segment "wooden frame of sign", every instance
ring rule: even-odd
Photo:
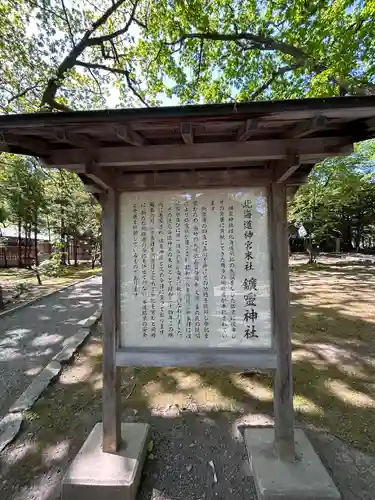
[[[280,458],[290,460],[295,458],[289,294],[286,203],[288,191],[303,183],[314,164],[327,157],[351,152],[353,142],[375,137],[375,96],[316,99],[184,107],[25,115],[0,117],[0,151],[37,156],[47,167],[66,168],[79,174],[89,190],[96,195],[103,207],[103,319],[104,339],[103,362],[103,451],[115,453],[120,443],[120,369],[124,365],[217,367],[242,369],[261,368],[274,370],[274,396],[275,446]],[[124,322],[122,304],[119,210],[121,193],[140,193],[172,190],[243,189],[259,186],[267,190],[271,286],[271,311],[272,343],[265,347],[211,346],[198,344],[188,348],[180,345],[123,345]]]
[[[119,371],[122,366],[161,366],[216,367],[242,369],[268,369],[275,370],[274,401],[276,443],[282,457],[290,457],[294,455],[291,350],[289,301],[288,250],[286,223],[286,186],[282,183],[270,182],[264,185],[267,191],[268,205],[268,231],[270,239],[270,264],[272,283],[272,346],[268,348],[242,348],[230,347],[226,348],[136,347],[120,348],[120,304],[119,239],[119,200],[120,192],[110,189],[100,197],[103,207],[103,322],[104,334],[103,367],[104,380],[103,389],[103,416],[104,450],[113,451],[118,448],[120,437],[120,398]],[[181,187],[177,176],[174,183],[168,187],[172,190]],[[195,189],[195,184],[183,186],[187,189]],[[217,187],[228,187],[221,183],[220,178]],[[238,190],[245,187],[238,185]]]

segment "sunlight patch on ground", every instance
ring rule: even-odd
[[[375,399],[366,394],[355,390],[351,388],[344,382],[340,380],[327,380],[324,384],[332,393],[346,403],[356,407],[375,408]]]

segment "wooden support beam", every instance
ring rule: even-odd
[[[144,137],[142,136],[138,133],[130,129],[129,127],[125,126],[117,126],[114,128],[117,138],[118,138],[125,142],[134,146],[142,146],[146,144],[147,143]]]
[[[289,150],[286,140],[258,140],[260,141],[240,142],[206,143],[197,143],[189,145],[175,145],[149,146],[140,148],[116,147],[98,148],[96,158],[98,164],[117,167],[155,166],[174,165],[201,165],[212,162],[236,165],[237,162],[245,162],[249,164],[271,160],[287,159]],[[295,142],[295,147],[300,157],[302,163],[314,163],[328,156],[335,155],[328,149],[341,141],[352,144],[352,138],[346,138],[329,137],[325,138],[300,139]],[[87,151],[80,149],[75,150],[56,150],[51,152],[51,166],[62,166],[69,168],[87,163]]]
[[[254,120],[252,120],[248,119],[243,126],[240,127],[237,134],[237,141],[241,142],[242,141],[247,141],[258,127],[258,123]]]
[[[104,192],[104,188],[101,187],[96,184],[84,184],[84,188],[86,192],[93,194],[97,194],[102,193]]]
[[[10,134],[6,134],[6,136],[3,135],[3,140],[8,146],[8,151],[11,151],[11,146],[17,146],[22,149],[28,151],[34,155],[38,155],[43,156],[50,154],[50,149],[48,145],[47,141],[36,137],[14,135]]]
[[[114,189],[117,187],[116,182],[117,174],[111,169],[106,169],[103,167],[97,166],[94,161],[88,161],[84,168],[83,173],[89,178],[98,186],[104,189]]]
[[[181,135],[185,144],[193,144],[194,140],[193,132],[193,128],[191,123],[181,123],[180,128]]]
[[[81,133],[77,133],[67,132],[64,130],[59,130],[56,134],[56,139],[60,141],[65,141],[72,145],[84,150],[89,153],[90,157],[94,157],[96,151],[100,145],[99,143],[92,138],[86,135]]]
[[[277,355],[277,366],[274,379],[274,407],[275,429],[275,449],[282,460],[295,461],[294,421],[292,375],[292,360],[291,356],[292,350],[291,338],[290,315],[288,249],[287,208],[286,199],[286,186],[282,184],[272,183],[269,196],[270,206],[269,212],[270,218],[271,261],[272,279],[273,325],[273,334],[274,344]]]
[[[121,440],[120,405],[121,401],[120,394],[120,373],[115,361],[116,351],[119,345],[118,324],[118,268],[117,242],[118,234],[118,193],[114,190],[110,190],[100,197],[103,209],[102,216],[103,278],[102,286],[103,290],[103,396],[103,452],[113,453],[118,450]]]
[[[124,191],[132,191],[163,190],[185,188],[192,188],[229,187],[242,187],[247,185],[260,186],[264,186],[271,182],[271,172],[264,169],[228,169],[196,170],[176,172],[176,171],[169,172],[127,173],[117,177],[115,181],[117,189]]]
[[[371,118],[366,121],[366,126],[367,130],[371,131],[374,130],[375,130],[375,117]]]
[[[300,138],[305,137],[326,128],[329,122],[329,121],[326,117],[321,115],[318,115],[313,118],[298,124],[292,129],[290,136],[294,138]]]
[[[9,152],[9,147],[6,141],[3,133],[0,133],[0,152]]]
[[[297,171],[300,166],[300,159],[298,153],[295,151],[291,151],[289,154],[287,159],[281,162],[277,163],[274,169],[274,181],[278,183],[283,183],[293,175]]]

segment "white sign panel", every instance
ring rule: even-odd
[[[267,201],[265,188],[249,188],[239,191],[222,189],[184,192],[121,193],[119,218],[120,252],[121,347],[177,347],[181,348],[198,347],[244,347],[248,348],[271,347],[271,300],[269,244],[267,221]]]

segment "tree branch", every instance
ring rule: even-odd
[[[134,86],[130,78],[130,77],[129,73],[126,77],[127,83],[129,87],[139,100],[147,107],[149,107],[148,103],[147,102],[134,87]]]
[[[8,99],[7,104],[8,105],[9,105],[14,101],[20,98],[25,96],[28,92],[37,88],[40,82],[41,81],[39,81],[34,84],[28,87],[16,94],[12,95],[12,97]]]
[[[75,45],[74,37],[72,31],[68,16],[64,0],[61,0],[61,2],[64,14],[68,29],[73,49],[74,49]]]
[[[75,64],[84,67],[88,69],[95,69],[107,71],[116,74],[120,74],[125,76],[127,84],[130,89],[139,100],[147,107],[149,107],[148,103],[144,99],[140,93],[138,92],[134,86],[134,82],[132,82],[129,71],[125,69],[115,68],[106,66],[101,64],[93,63],[89,63],[82,61],[77,60]]]
[[[202,60],[204,45],[204,39],[201,39],[200,44],[199,58],[198,63],[198,67],[197,72],[195,85],[196,89],[195,90],[197,91],[200,78],[201,70]]]
[[[171,46],[179,44],[181,48],[185,40],[190,39],[222,41],[231,41],[235,43],[243,50],[258,50],[277,51],[290,56],[295,60],[298,67],[302,67],[309,68],[318,74],[326,70],[326,66],[315,61],[299,47],[283,42],[271,37],[257,35],[252,33],[243,32],[239,33],[231,33],[227,34],[215,32],[207,32],[205,33],[187,33],[172,42],[167,42],[166,45]],[[338,85],[341,91],[348,93],[348,89],[340,83],[337,79],[333,79],[333,82]]]
[[[41,107],[46,104],[52,108],[64,111],[70,110],[66,106],[56,101],[56,93],[61,85],[67,71],[71,69],[75,66],[77,59],[84,51],[88,46],[97,44],[90,43],[91,39],[90,38],[93,33],[106,22],[109,18],[126,0],[117,0],[94,22],[91,28],[87,30],[81,39],[64,59],[58,67],[54,76],[48,82],[41,100]],[[132,18],[130,18],[126,24],[127,28],[129,28]],[[134,12],[139,0],[136,0],[132,12]]]
[[[125,69],[117,68],[110,67],[105,65],[94,63],[88,63],[83,61],[77,60],[76,65],[84,67],[89,69],[93,69],[104,70],[112,73],[126,75],[124,76],[129,75],[129,71]]]
[[[119,36],[126,33],[129,30],[130,26],[134,19],[135,14],[138,4],[140,0],[135,0],[133,6],[131,13],[127,22],[124,27],[110,34],[101,36],[99,37],[90,38],[90,40],[88,40],[87,46],[99,45],[106,41],[110,41]],[[122,4],[124,0],[121,1]]]
[[[285,43],[269,37],[265,37],[250,33],[244,33],[246,32],[225,34],[216,32],[208,32],[204,33],[188,33],[183,35],[178,39],[166,44],[171,45],[181,44],[188,39],[200,39],[222,41],[232,41],[234,42],[247,41],[252,43],[248,46],[242,45],[242,48],[246,50],[253,49],[278,51],[291,56],[298,61],[305,61],[308,57],[303,50],[290,44]]]
[[[256,89],[252,93],[248,99],[253,100],[257,97],[271,85],[276,78],[283,75],[288,72],[292,71],[298,68],[301,65],[295,64],[294,65],[288,66],[284,66],[272,72],[271,76],[261,85]]]

